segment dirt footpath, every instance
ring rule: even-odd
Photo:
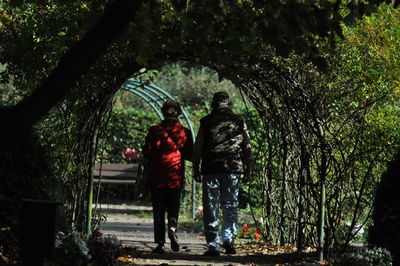
[[[181,248],[179,252],[174,252],[170,249],[168,237],[167,240],[165,254],[152,254],[151,251],[156,246],[153,240],[153,223],[152,218],[141,218],[137,216],[137,212],[147,212],[151,211],[151,207],[132,204],[112,205],[108,205],[102,204],[101,211],[107,218],[106,222],[102,225],[101,231],[105,234],[116,235],[121,242],[124,248],[125,262],[116,265],[216,265],[299,265],[317,265],[312,263],[307,263],[296,254],[272,254],[268,255],[249,253],[240,248],[237,249],[238,254],[232,255],[227,255],[222,253],[220,257],[209,257],[201,255],[207,250],[205,238],[201,233],[191,233],[179,228],[178,235]],[[243,239],[236,242],[240,245]]]

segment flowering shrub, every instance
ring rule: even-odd
[[[57,235],[55,244],[56,252],[55,251],[56,257],[55,258],[58,264],[68,266],[72,265],[77,266],[87,265],[90,261],[95,265],[113,265],[116,258],[120,255],[121,245],[119,241],[115,236],[109,235],[104,236],[99,229],[95,229],[89,239],[85,242],[81,236],[76,232],[66,235],[60,231]]]
[[[116,236],[112,235],[103,235],[99,229],[95,229],[92,234],[87,241],[87,244],[93,257],[93,261],[95,265],[113,265],[114,261],[120,255],[121,249],[121,245],[119,241]]]
[[[259,240],[262,235],[262,233],[260,229],[256,227],[249,226],[248,224],[243,224],[241,232],[239,233],[239,237],[244,238],[252,238],[257,240],[258,238]]]
[[[16,262],[19,258],[19,249],[18,242],[17,238],[14,233],[11,229],[10,227],[1,227],[0,225],[0,265]]]
[[[387,249],[381,248],[369,248],[363,247],[361,248],[352,248],[340,255],[336,258],[333,264],[335,266],[345,266],[349,265],[356,266],[372,266],[376,265],[385,266],[392,266],[392,258],[390,253]]]
[[[61,265],[74,265],[78,266],[83,265],[87,265],[91,257],[89,250],[85,242],[80,235],[76,232],[72,232],[71,234],[67,235],[61,232],[59,232],[56,237],[55,246],[55,258],[57,262]]]
[[[261,234],[261,230],[258,228],[256,228],[256,232],[253,234],[253,238],[258,239],[259,239]]]
[[[242,228],[243,233],[248,233],[249,231],[248,225],[246,224],[244,224]]]
[[[197,207],[195,212],[195,216],[194,220],[198,220],[203,218],[204,214],[204,211],[203,206],[198,206],[200,207]]]
[[[124,155],[127,162],[130,163],[136,163],[141,162],[142,158],[143,160],[143,155],[133,148],[126,148],[125,152],[124,150]]]

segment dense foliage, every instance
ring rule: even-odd
[[[102,132],[101,141],[98,151],[97,159],[103,162],[123,163],[127,161],[124,152],[127,148],[133,148],[140,152],[144,143],[144,139],[150,126],[158,122],[158,119],[153,112],[139,110],[132,107],[128,107],[124,109],[117,109],[116,107],[112,113],[106,129]]]
[[[149,1],[131,18],[127,30],[112,43],[104,53],[97,55],[95,64],[87,71],[75,73],[72,66],[68,70],[81,78],[61,91],[55,86],[52,96],[62,92],[66,97],[49,97],[48,101],[58,105],[42,119],[33,130],[37,137],[34,141],[30,138],[15,145],[15,151],[2,152],[0,164],[2,187],[1,206],[9,206],[0,216],[0,228],[15,228],[19,200],[24,197],[56,198],[64,202],[67,226],[83,231],[86,213],[87,178],[94,159],[93,148],[105,139],[109,140],[103,148],[110,160],[119,160],[120,147],[107,147],[128,138],[131,145],[139,145],[142,137],[132,125],[127,136],[118,135],[126,128],[121,128],[118,119],[125,116],[125,111],[116,110],[115,120],[109,120],[114,95],[129,76],[141,74],[140,69],[158,69],[167,62],[184,60],[207,66],[218,72],[218,78],[228,78],[249,97],[255,108],[245,115],[250,118],[257,158],[256,179],[248,190],[253,204],[263,208],[266,223],[264,229],[267,237],[282,244],[296,241],[299,248],[317,243],[316,225],[325,219],[326,244],[349,242],[353,237],[352,228],[369,221],[370,205],[379,177],[398,146],[398,70],[399,35],[396,26],[399,11],[383,6],[377,15],[369,17],[356,27],[345,28],[341,23],[350,24],[365,14],[370,15],[383,1],[275,1],[211,1]],[[14,114],[11,107],[35,94],[43,79],[64,62],[66,52],[85,39],[85,33],[99,21],[110,1],[74,1],[70,3],[49,1],[4,1],[0,3],[0,57],[2,79],[0,115]],[[168,74],[173,72],[172,68],[159,77],[160,83],[173,90],[189,105],[201,105],[190,107],[198,117],[207,112],[202,107],[214,87],[204,82],[201,87],[191,81],[168,85]],[[29,110],[18,114],[22,124],[30,122]],[[189,68],[193,75],[202,77],[204,68]],[[205,68],[207,81],[215,81],[215,73]],[[15,123],[7,121],[6,129],[13,133]],[[114,126],[112,135],[104,135],[108,125]],[[322,185],[326,186],[326,204],[322,200]],[[325,215],[321,210],[325,204],[328,210]],[[332,43],[337,43],[337,49],[333,50]],[[22,157],[20,150],[28,151]],[[338,37],[346,37],[342,42]]]
[[[387,162],[391,160],[399,147],[398,100],[398,74],[388,75],[388,70],[394,73],[399,73],[398,57],[383,59],[382,54],[390,53],[399,44],[396,23],[399,13],[385,7],[380,13],[362,22],[356,28],[345,28],[346,40],[339,42],[334,54],[327,54],[326,58],[330,63],[329,72],[322,73],[302,59],[294,56],[287,60],[280,58],[277,61],[281,68],[274,68],[264,72],[260,69],[252,82],[241,84],[261,115],[265,132],[259,132],[259,143],[267,142],[260,154],[261,185],[257,188],[262,191],[265,213],[267,222],[265,226],[266,235],[281,244],[296,241],[298,248],[318,243],[316,228],[320,224],[321,216],[322,184],[325,188],[326,206],[325,220],[326,248],[332,244],[349,243],[357,234],[360,226],[369,224],[375,190]],[[377,46],[369,45],[377,42]]]
[[[400,163],[399,156],[396,156],[396,159],[391,162],[387,170],[382,177],[382,180],[377,189],[374,204],[374,210],[372,215],[373,223],[370,230],[370,234],[368,236],[368,242],[373,245],[387,248],[391,252],[394,259],[394,265],[398,265],[400,262],[400,252],[398,247],[400,246],[400,231],[399,224],[400,212],[399,208],[400,204],[400,198],[397,192],[398,187],[400,182],[398,176],[400,171],[399,167]]]

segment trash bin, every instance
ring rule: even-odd
[[[37,200],[31,199],[23,199],[22,206],[21,233],[21,241],[20,245],[22,258],[25,265],[43,265],[45,259],[51,259],[54,257],[55,241],[55,231],[56,213],[57,205],[60,203],[53,201]]]

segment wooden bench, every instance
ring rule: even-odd
[[[124,188],[117,189],[124,195],[124,199],[128,200],[134,196],[135,192],[136,186],[134,186],[139,178],[140,179],[143,173],[142,166],[141,164],[131,164],[109,163],[96,163],[95,168],[93,174],[93,180],[94,184],[101,185],[111,185],[115,184],[124,186]],[[108,198],[108,196],[105,197]]]
[[[95,163],[95,169],[93,175],[94,179],[93,180],[94,183],[109,184],[120,184],[135,185],[136,181],[142,174],[142,164],[130,164],[108,163]]]

